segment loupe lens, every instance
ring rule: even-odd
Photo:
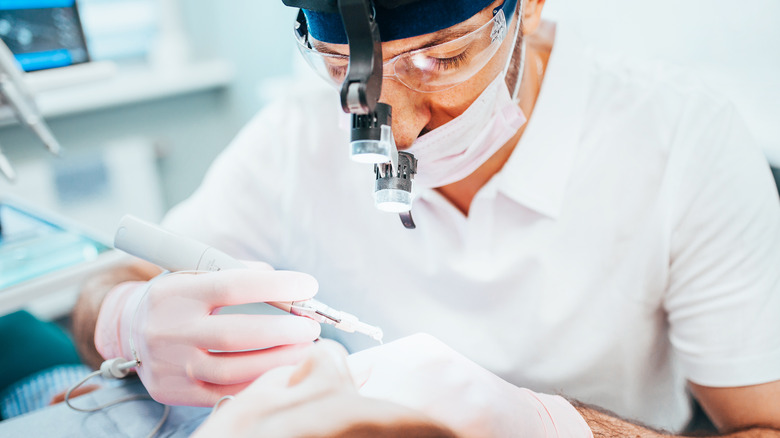
[[[377,140],[357,140],[352,142],[351,143],[351,156],[352,160],[360,163],[377,164],[388,162],[390,159],[390,146],[385,142]]]
[[[396,189],[383,189],[375,192],[375,206],[382,211],[394,213],[400,213],[410,211],[412,204],[412,194],[408,191]]]

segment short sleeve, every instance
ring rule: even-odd
[[[780,201],[766,159],[753,142],[743,122],[729,104],[705,111],[710,114],[705,120],[683,119],[679,136],[678,145],[684,151],[672,156],[676,163],[670,170],[676,173],[670,209],[670,276],[664,305],[668,316],[670,339],[688,380],[701,385],[716,387],[748,386],[780,380]]]

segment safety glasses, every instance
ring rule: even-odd
[[[435,92],[450,89],[471,78],[484,67],[497,52],[507,33],[507,22],[502,5],[493,9],[493,18],[485,24],[470,33],[441,44],[400,54],[383,63],[383,76],[400,82],[412,90],[423,92]],[[337,86],[341,85],[346,75],[349,62],[349,56],[318,51],[313,47],[309,37],[304,14],[300,13],[295,24],[295,33],[299,49],[309,65],[325,80]]]

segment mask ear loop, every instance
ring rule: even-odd
[[[525,0],[519,0],[519,4],[518,6],[519,10],[516,29],[514,33],[512,51],[503,72],[505,78],[511,66],[515,51],[517,47],[517,43],[520,33],[522,22]],[[511,97],[513,101],[517,102],[517,99],[524,74],[526,51],[526,42],[525,38],[522,38],[521,45],[521,53],[520,64],[519,66],[517,80]]]

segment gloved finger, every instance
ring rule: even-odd
[[[204,352],[200,354],[186,365],[186,372],[191,378],[202,382],[223,385],[231,385],[251,381],[268,371],[279,366],[295,364],[300,362],[307,357],[307,352],[313,344],[307,343],[305,344],[285,345],[257,351],[226,353],[212,353]]]
[[[291,375],[297,370],[297,365],[290,365],[277,367],[268,371],[253,381],[241,394],[237,395],[237,399],[255,406],[269,398],[274,399],[287,392]]]
[[[191,292],[196,298],[209,303],[216,307],[236,305],[257,302],[280,301],[297,301],[311,298],[317,293],[318,284],[315,278],[307,274],[291,271],[265,271],[246,269],[236,269],[198,275],[187,279],[191,285]]]
[[[231,351],[263,349],[281,345],[295,344],[314,341],[319,335],[321,329],[320,324],[308,318],[289,315],[261,315],[226,314],[206,316],[192,331],[191,335],[194,345],[207,350]]]
[[[270,394],[278,394],[282,391],[287,392],[290,386],[300,385],[308,377],[316,374],[318,378],[323,376],[327,371],[322,374],[314,370],[321,368],[337,367],[341,370],[336,374],[340,376],[349,375],[346,366],[346,349],[335,341],[321,340],[306,352],[307,356],[301,363],[291,366],[281,366],[268,371],[255,381],[242,395],[256,400]],[[326,377],[325,380],[332,380]]]
[[[262,415],[273,412],[305,402],[339,392],[357,392],[346,365],[344,348],[334,342],[319,342],[308,351],[308,357],[298,365],[278,367],[266,373],[251,384],[247,389],[237,396],[237,402],[252,406],[252,415]]]
[[[213,407],[216,402],[221,398],[227,395],[234,395],[239,393],[248,387],[251,383],[251,381],[230,385],[223,385],[201,382],[199,384],[190,386],[183,392],[170,391],[166,390],[156,391],[150,391],[150,394],[155,401],[168,405],[183,405],[199,407]]]
[[[317,342],[309,352],[309,357],[301,363],[290,377],[289,387],[299,386],[299,390],[304,391],[308,394],[319,394],[336,390],[356,390],[354,383],[346,362],[346,350],[334,341]]]
[[[373,368],[378,361],[380,361],[383,354],[382,346],[378,346],[355,353],[347,357],[347,364],[356,386],[360,388],[368,381],[371,376]]]
[[[316,341],[316,345],[320,347],[326,349],[336,356],[341,357],[346,365],[346,360],[349,355],[348,350],[340,343],[331,339],[322,338]]]

